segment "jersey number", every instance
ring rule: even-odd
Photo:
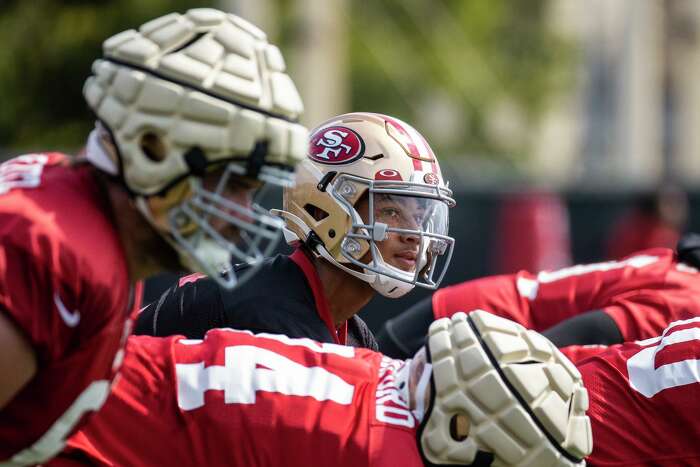
[[[27,154],[12,159],[4,163],[0,164],[0,194],[3,194],[14,188],[32,188],[36,187],[40,184],[42,171],[45,165],[48,161],[48,156],[41,154]]]
[[[320,401],[330,401],[347,406],[353,401],[354,387],[336,375],[320,367],[307,367],[267,349],[244,345],[226,347],[225,352],[225,364],[205,367],[204,362],[176,365],[178,389],[178,405],[183,410],[192,410],[204,406],[204,392],[211,390],[223,391],[225,404],[254,404],[256,400],[256,392],[261,391],[296,396],[308,396]]]
[[[700,346],[700,327],[691,327],[672,332],[674,327],[685,324],[700,323],[700,318],[691,318],[693,319],[672,322],[661,337],[639,341],[640,345],[658,344],[641,350],[628,359],[627,366],[630,386],[636,391],[649,398],[666,389],[685,385],[700,382],[700,359],[687,359],[666,364],[656,367],[655,363],[657,355],[666,347],[673,344],[695,346]]]

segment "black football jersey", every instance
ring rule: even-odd
[[[307,337],[321,342],[338,343],[378,350],[377,342],[364,321],[356,314],[347,323],[347,336],[343,329],[332,329],[324,315],[323,290],[318,290],[318,282],[308,275],[315,273],[300,267],[300,261],[308,261],[301,250],[297,250],[292,256],[280,255],[267,259],[256,273],[241,285],[230,291],[222,288],[213,279],[199,275],[192,275],[181,278],[158,299],[146,307],[139,315],[134,334],[158,336],[182,335],[193,339],[202,338],[207,331],[214,328],[231,328],[251,331],[255,333],[268,333],[283,334],[295,338]],[[239,265],[234,268],[240,274],[248,265]]]

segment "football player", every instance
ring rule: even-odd
[[[237,279],[232,274],[215,275],[233,256],[240,260],[260,259],[264,242],[282,233],[280,222],[256,208],[251,199],[257,187],[266,182],[288,185],[294,164],[302,158],[308,131],[295,122],[303,107],[279,52],[256,27],[235,16],[214,9],[193,9],[182,15],[173,13],[109,38],[84,87],[84,95],[98,122],[87,142],[85,159],[74,161],[60,153],[27,154],[0,165],[0,435],[0,464],[23,465],[41,463],[61,450],[65,439],[87,413],[100,408],[108,394],[111,380],[121,361],[122,347],[129,332],[131,310],[138,308],[139,294],[135,284],[144,277],[167,268],[211,273],[225,287],[232,287]]]
[[[309,142],[307,158],[297,167],[296,186],[284,189],[284,210],[276,212],[284,219],[286,240],[297,249],[291,256],[280,255],[267,261],[254,278],[231,293],[221,289],[213,279],[184,278],[140,314],[136,332],[155,336],[184,335],[190,338],[201,338],[209,329],[223,327],[284,334],[291,337],[307,337],[323,342],[345,344],[377,349],[375,338],[357,314],[376,292],[391,298],[403,296],[416,286],[433,289],[438,286],[451,256],[454,240],[448,236],[448,208],[454,205],[451,192],[442,176],[437,159],[423,137],[409,125],[393,117],[370,113],[351,113],[332,118],[313,131]],[[248,266],[235,268],[244,271]]]
[[[700,315],[700,276],[697,268],[700,264],[700,237],[690,233],[679,242],[678,252],[661,248],[642,251],[618,261],[579,265],[556,271],[543,271],[537,274],[522,271],[516,274],[495,276],[469,281],[442,289],[395,318],[386,322],[379,334],[380,349],[394,358],[404,358],[411,355],[422,345],[422,337],[433,319],[450,316],[457,311],[479,308],[513,320],[527,327],[541,332],[559,347],[577,344],[606,345],[656,337],[673,321],[687,319]]]
[[[426,345],[409,361],[394,360],[369,350],[280,336],[225,329],[210,330],[203,340],[134,336],[129,339],[123,371],[103,409],[69,443],[68,449],[51,466],[81,465],[132,466],[182,465],[383,467],[433,465],[478,465],[582,466],[591,449],[591,427],[587,416],[588,396],[579,372],[547,339],[512,322],[479,310],[432,323]]]

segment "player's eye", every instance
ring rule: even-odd
[[[379,217],[386,219],[395,219],[399,217],[400,213],[398,209],[390,207],[383,207],[385,208],[380,208],[379,213]]]

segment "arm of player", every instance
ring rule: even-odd
[[[590,345],[611,345],[623,342],[623,337],[616,322],[609,314],[602,310],[595,310],[575,316],[559,323],[542,332],[542,334],[549,339],[558,347],[583,344]]]
[[[534,328],[535,324],[532,315],[532,305],[529,294],[530,290],[523,290],[520,284],[536,281],[535,276],[528,272],[522,271],[516,274],[492,276],[468,281],[440,289],[433,294],[432,303],[434,318],[450,317],[458,311],[468,312],[475,309],[482,309],[491,313],[513,320],[528,328]]]
[[[428,296],[404,312],[384,323],[377,335],[377,341],[380,351],[391,358],[400,359],[411,358],[425,342],[425,337],[429,327],[435,318],[433,312],[432,297]]]
[[[4,313],[0,308],[0,372],[3,376],[0,388],[0,410],[16,395],[36,374],[37,366],[36,356],[29,342],[20,330]]]
[[[8,240],[3,239],[4,243],[0,247],[0,376],[0,408],[4,407],[37,373],[37,360],[45,361],[60,353],[70,342],[71,329],[59,317],[59,311],[50,299],[52,283],[46,280],[54,272],[46,267],[46,262],[39,261],[25,249],[14,245]],[[53,332],[57,329],[64,332]]]
[[[383,352],[395,358],[409,358],[423,343],[423,339],[430,323],[435,319],[452,316],[455,312],[481,309],[517,322],[525,327],[540,331],[546,330],[547,336],[558,346],[576,344],[609,344],[621,342],[621,335],[626,337],[620,322],[629,323],[631,327],[636,321],[627,318],[632,314],[641,315],[629,309],[621,310],[605,307],[606,312],[587,316],[589,311],[604,308],[598,305],[601,277],[600,270],[610,264],[578,266],[558,271],[541,273],[536,276],[526,271],[511,275],[502,275],[473,280],[441,289],[400,315],[386,322],[378,334],[378,342]]]
[[[475,309],[482,309],[515,321],[527,327],[533,328],[531,303],[520,294],[517,288],[518,277],[529,278],[533,276],[525,271],[514,275],[502,275],[473,280],[440,289],[431,296],[424,299],[396,317],[385,322],[377,336],[379,347],[383,353],[394,358],[410,358],[423,344],[429,325],[436,319],[450,316],[459,311],[468,312]]]

